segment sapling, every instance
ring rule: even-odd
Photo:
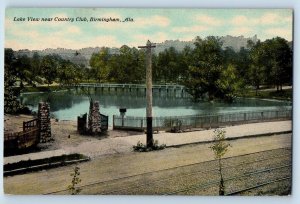
[[[80,193],[81,189],[78,187],[77,186],[81,181],[80,177],[79,179],[80,172],[80,168],[77,166],[75,166],[74,171],[74,172],[70,174],[72,176],[72,180],[70,186],[69,184],[68,189],[71,194],[72,195],[76,195]]]
[[[219,170],[220,178],[219,191],[219,195],[225,195],[225,191],[223,175],[222,170],[222,164],[221,160],[228,150],[228,147],[232,146],[227,142],[226,143],[226,139],[225,135],[226,131],[222,129],[217,129],[215,130],[214,131],[214,144],[211,146],[210,147],[214,153],[215,157],[218,161]]]

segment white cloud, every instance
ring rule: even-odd
[[[292,22],[292,16],[282,16],[277,13],[268,12],[263,15],[259,17],[247,17],[244,15],[238,15],[234,17],[230,20],[231,24],[235,25],[236,26],[243,26],[247,25],[248,26],[267,25],[274,25],[290,23]]]
[[[164,16],[154,15],[154,16],[134,18],[134,22],[92,22],[90,23],[94,23],[97,28],[114,30],[125,29],[131,29],[135,30],[136,29],[154,26],[161,27],[167,27],[170,23],[170,19]],[[124,19],[119,16],[118,19],[119,17],[121,21],[124,20]],[[112,15],[111,17],[113,18],[117,18],[116,17]],[[109,15],[105,15],[106,17],[110,17]]]
[[[278,36],[286,39],[287,40],[292,40],[292,31],[291,29],[279,28],[271,28],[266,30],[265,29],[265,33],[270,37]]]
[[[260,22],[263,24],[274,24],[278,23],[279,20],[280,22],[280,16],[278,14],[272,13],[268,13],[264,14],[260,19]]]
[[[145,17],[136,18],[135,21],[135,26],[141,27],[150,26],[154,26],[167,27],[170,23],[170,19],[164,16],[156,15],[153,16]]]
[[[185,27],[187,26],[181,27],[176,27],[172,28],[173,33],[174,32],[181,33],[195,33],[204,31],[208,30],[208,27],[207,26],[195,25],[196,26]]]
[[[260,21],[256,18],[249,18],[243,15],[240,15],[233,17],[230,22],[232,22],[230,23],[236,26],[246,26],[244,25],[252,26],[258,23]]]
[[[196,16],[195,19],[201,23],[206,24],[212,26],[218,26],[222,24],[222,20],[219,19],[208,15],[198,15],[200,16]]]

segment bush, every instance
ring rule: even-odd
[[[171,119],[165,119],[164,121],[164,125],[165,127],[169,127],[170,128],[169,132],[170,131],[174,133],[181,132],[182,130],[182,121],[178,119],[174,119],[170,118]]]
[[[152,147],[148,147],[139,141],[138,141],[137,145],[135,145],[133,146],[133,150],[139,152],[146,152],[150,151],[161,150],[166,148],[166,144],[159,145],[158,142],[158,140],[155,140],[153,145]]]

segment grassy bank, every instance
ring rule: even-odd
[[[281,91],[271,90],[265,90],[261,89],[263,90],[258,90],[257,95],[255,90],[252,90],[246,91],[239,95],[239,97],[252,98],[273,99],[284,100],[292,101],[293,97],[293,90],[291,89],[286,89]]]

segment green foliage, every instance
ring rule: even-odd
[[[281,90],[283,85],[292,84],[292,62],[293,54],[292,49],[286,40],[278,37],[255,43],[251,41],[248,42],[248,47],[239,49],[241,51],[234,51],[231,47],[222,48],[222,43],[218,37],[210,36],[204,39],[197,37],[194,43],[194,48],[186,47],[180,52],[173,47],[168,48],[158,54],[152,53],[152,72],[154,84],[173,83],[185,85],[195,101],[202,99],[211,100],[217,99],[232,102],[242,89],[246,87],[255,87],[257,92],[262,85],[276,86],[278,91]],[[145,50],[124,45],[115,53],[110,53],[109,48],[102,48],[99,53],[94,53],[90,60],[90,68],[75,64],[56,55],[52,55],[40,56],[35,52],[32,57],[20,54],[17,55],[12,49],[5,49],[5,71],[8,75],[5,78],[5,99],[7,106],[6,111],[12,111],[12,109],[19,109],[17,100],[19,93],[29,86],[32,87],[45,83],[49,85],[57,81],[60,85],[64,84],[85,82],[116,83],[144,83],[146,74],[145,65]],[[75,54],[73,60],[83,60],[83,57]]]
[[[286,89],[278,91],[274,90],[264,90],[262,89],[256,92],[249,90],[245,92],[240,93],[240,95],[238,96],[252,98],[254,97],[259,98],[269,99],[286,100],[290,100],[290,102],[293,98],[293,90],[291,89]]]
[[[251,46],[250,52],[250,56],[251,62],[249,72],[250,81],[252,85],[256,87],[257,91],[262,84],[275,85],[277,86],[277,90],[282,89],[283,84],[292,84],[292,51],[288,44],[288,43],[285,39],[278,37],[271,39],[269,39],[263,42],[259,42]]]
[[[135,145],[133,146],[133,150],[139,152],[146,152],[158,150],[161,150],[167,147],[166,146],[165,144],[160,145],[158,144],[158,140],[155,140],[153,146],[154,147],[148,147],[139,141],[138,141],[137,145]]]
[[[42,61],[41,62],[41,70],[42,74],[45,79],[45,83],[49,85],[53,83],[57,76],[57,75],[59,64],[57,60],[56,56],[46,55],[48,56],[43,57]]]
[[[222,129],[217,129],[215,130],[214,131],[214,144],[211,146],[210,147],[211,149],[214,153],[216,159],[220,159],[225,155],[228,150],[228,147],[232,146],[230,144],[226,142],[226,137],[225,135],[226,131]]]
[[[16,64],[16,60],[12,49],[5,49],[5,64],[4,71],[5,69],[4,76],[4,112],[7,113],[15,114],[19,112],[23,107],[20,103],[18,99],[18,97],[20,93],[20,88],[14,88],[15,84],[16,85],[18,73],[18,68],[14,65]]]
[[[226,141],[225,132],[226,134],[225,130],[221,129],[216,129],[214,132],[214,144],[210,146],[210,148],[213,152],[215,156],[215,157],[218,161],[219,172],[220,176],[219,193],[219,195],[225,195],[225,189],[223,176],[222,169],[222,165],[221,161],[223,157],[226,153],[231,145],[228,143]]]
[[[12,49],[5,49],[5,65],[4,88],[5,86],[4,95],[4,109],[5,113],[12,113],[12,114],[24,112],[29,113],[28,109],[22,105],[18,99],[21,92],[25,90],[35,89],[37,84],[42,84],[46,83],[49,85],[56,81],[57,81],[61,84],[72,83],[77,83],[82,80],[88,75],[83,73],[85,69],[70,62],[71,61],[63,60],[59,55],[48,55],[41,57],[35,52],[31,58],[26,55],[21,54],[17,55]],[[45,90],[50,92],[53,88],[38,87],[39,89],[45,91]]]
[[[68,189],[71,195],[76,195],[80,193],[82,189],[76,186],[81,182],[81,179],[79,178],[80,174],[80,168],[77,166],[74,167],[74,172],[69,175],[72,176],[72,180],[70,186],[69,184]]]
[[[216,95],[217,96],[224,99],[224,100],[229,102],[233,102],[233,101],[244,86],[243,85],[243,81],[238,77],[237,72],[235,68],[232,64],[229,64],[227,67],[223,68],[221,72],[220,77],[216,82],[218,89],[218,91]]]
[[[92,69],[95,74],[94,78],[98,80],[98,82],[103,82],[107,81],[108,73],[109,75],[108,66],[108,62],[110,57],[108,48],[102,48],[99,53],[94,53],[91,58],[90,60],[90,64],[92,68]]]
[[[193,59],[188,68],[188,72],[189,76],[186,79],[185,84],[188,89],[189,87],[189,93],[193,96],[194,100],[198,100],[204,97],[206,93],[209,100],[213,100],[216,97],[218,97],[217,92],[218,94],[218,87],[216,81],[220,78],[222,67],[223,56],[222,55],[222,47],[221,49],[222,44],[219,39],[212,36],[210,36],[203,40],[197,36],[195,43],[195,48],[192,53]]]

